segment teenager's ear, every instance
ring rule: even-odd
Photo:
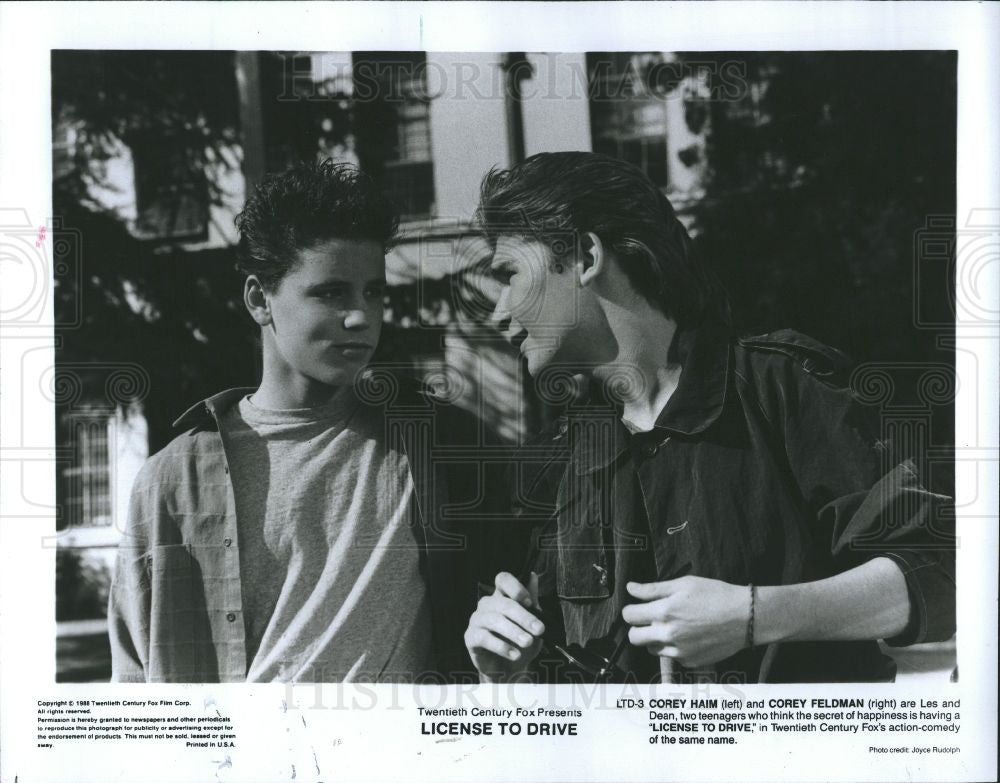
[[[245,281],[243,297],[245,306],[253,319],[259,326],[266,326],[271,324],[271,314],[265,290],[259,279],[254,275],[249,275]]]
[[[580,286],[587,286],[600,276],[608,263],[607,252],[600,238],[594,232],[585,232],[581,239],[581,251],[577,261],[577,273]]]

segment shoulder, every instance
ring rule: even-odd
[[[221,438],[216,430],[203,427],[192,427],[176,437],[165,447],[148,458],[137,476],[133,488],[133,493],[159,492],[169,487],[191,482],[211,464],[217,463],[224,464],[224,456]]]
[[[748,337],[741,337],[736,340],[736,353],[742,356],[744,365],[759,366],[774,364],[794,366],[803,372],[820,380],[834,383],[850,372],[853,362],[847,354],[793,329],[781,329],[780,331]]]
[[[742,337],[736,340],[737,371],[774,369],[804,375],[833,386],[846,386],[854,363],[846,354],[811,337],[791,329],[785,329],[761,335]]]
[[[737,392],[744,403],[763,410],[766,417],[772,421],[776,417],[799,416],[808,410],[814,415],[820,410],[836,409],[843,410],[857,402],[851,388],[852,360],[844,353],[802,333],[792,330],[782,330],[766,334],[737,339],[734,348],[734,379]]]

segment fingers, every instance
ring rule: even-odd
[[[540,635],[545,631],[544,624],[525,607],[537,605],[537,576],[533,574],[527,588],[508,572],[498,574],[495,581],[496,589],[492,595],[484,596],[472,616],[465,634],[465,643],[477,667],[481,672],[495,666],[480,656],[485,653],[513,662],[519,662],[518,666],[525,665],[536,655],[541,645]]]
[[[622,617],[629,624],[635,626],[645,626],[669,619],[667,599],[658,599],[647,603],[631,604],[624,607],[622,611]]]
[[[522,607],[537,607],[537,575],[533,572],[529,583],[530,589],[525,587],[521,582],[508,572],[499,572],[495,578],[496,593],[484,600],[497,599],[491,608],[519,625],[536,636],[544,632],[544,626],[536,616]]]
[[[533,647],[536,653],[540,643],[539,635],[544,632],[544,625],[522,606],[499,592],[482,598],[465,634],[465,643],[475,659],[478,652],[487,652],[511,661],[519,661],[527,650],[530,654]]]
[[[531,593],[511,574],[507,572],[501,572],[496,575],[495,585],[498,592],[507,597],[525,606],[533,605],[533,599]]]
[[[490,613],[485,615],[482,620],[482,627],[523,649],[530,647],[536,640],[535,636],[527,632],[521,627],[499,613]]]
[[[656,623],[652,625],[635,625],[628,629],[628,640],[637,647],[645,647],[652,644],[668,644],[671,640],[665,623]]]
[[[481,626],[474,627],[470,626],[465,633],[465,644],[470,651],[477,650],[482,650],[510,660],[518,660],[521,656],[521,651]]]
[[[680,580],[670,580],[658,582],[646,583],[628,582],[626,588],[629,593],[636,598],[643,601],[652,601],[669,596],[675,588],[675,583]]]
[[[476,613],[479,617],[478,624],[483,624],[484,620],[495,615],[501,617],[517,625],[521,631],[536,636],[542,635],[545,629],[544,624],[534,615],[521,605],[512,599],[500,594],[495,594],[481,599]]]
[[[629,640],[634,646],[643,647],[651,654],[665,660],[676,660],[683,663],[680,649],[671,637],[669,627],[661,623],[653,626],[633,627],[629,632]],[[661,663],[661,673],[665,668]]]

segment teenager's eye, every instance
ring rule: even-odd
[[[516,270],[509,267],[498,267],[492,269],[492,274],[495,280],[503,285],[509,285],[512,277],[516,274]]]
[[[385,294],[386,288],[386,284],[373,284],[365,288],[365,295],[369,298],[373,298],[381,299]]]
[[[347,291],[345,287],[341,286],[329,286],[316,289],[311,294],[318,299],[327,301],[336,300],[342,298],[346,295]]]

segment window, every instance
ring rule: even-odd
[[[116,544],[126,523],[128,503],[133,483],[148,454],[148,429],[146,420],[139,404],[130,404],[110,410],[105,406],[83,406],[59,415],[57,423],[62,453],[57,498],[60,509],[57,521],[59,547],[112,546]]]
[[[426,54],[422,52],[317,52],[309,53],[282,53],[263,57],[262,80],[264,94],[279,95],[277,102],[264,118],[269,170],[280,170],[295,160],[328,158],[356,164],[379,184],[397,206],[403,221],[432,218],[435,203]]]
[[[69,448],[71,453],[70,466],[62,468],[63,494],[63,515],[60,528],[87,528],[108,526],[112,523],[109,446],[109,416],[105,413],[96,412],[92,414],[74,413],[68,422]]]
[[[654,53],[614,53],[588,53],[587,61],[590,85],[593,150],[597,152],[620,158],[639,167],[656,185],[662,188],[668,185],[667,126],[667,99],[663,93],[650,89],[644,76],[653,64],[663,63],[662,55]]]
[[[209,217],[209,200],[208,185],[201,160],[195,157],[199,148],[199,140],[181,136],[144,133],[130,140],[134,164],[137,219],[134,228],[136,235],[145,239],[197,241],[206,237]]]
[[[429,218],[434,212],[434,194],[430,118],[430,100],[427,93],[426,72],[426,55],[422,52],[356,52],[353,57],[355,118],[357,123],[358,155],[362,168],[378,181],[400,209],[402,220]]]

